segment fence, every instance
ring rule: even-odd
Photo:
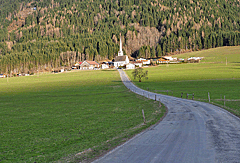
[[[176,97],[190,99],[205,102],[213,104],[228,110],[234,114],[240,116],[240,99],[230,99],[225,95],[216,95],[216,93],[214,97],[210,92],[202,92],[199,94],[197,94],[193,92],[186,92],[185,90],[179,91],[181,90],[176,91],[170,90],[149,90],[149,88],[147,88],[147,90],[153,92],[162,94]],[[216,96],[219,96],[219,98],[216,98]]]

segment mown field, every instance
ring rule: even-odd
[[[223,107],[224,105],[224,95],[226,99],[225,103],[226,109],[230,111],[239,116],[240,116],[240,47],[224,47],[196,52],[182,54],[175,57],[183,58],[190,57],[205,57],[200,63],[178,64],[159,65],[158,67],[154,67],[144,68],[149,72],[148,76],[148,80],[144,80],[140,83],[136,80],[134,80],[130,70],[126,71],[128,75],[136,85],[144,89],[163,94],[167,94],[172,96],[181,97],[181,93],[183,93],[183,98],[186,98],[186,94],[190,94],[188,98],[192,98],[192,94],[194,93],[194,99],[201,101],[208,102],[208,91],[210,94],[210,99],[212,103],[219,105]],[[226,56],[227,58],[227,65],[226,62]]]
[[[65,162],[69,161],[74,162],[78,162],[84,159],[89,159],[100,154],[125,141],[130,137],[157,122],[163,115],[165,111],[164,107],[159,108],[158,103],[147,99],[130,92],[126,88],[122,83],[118,71],[77,71],[75,72],[56,74],[48,74],[36,76],[20,77],[5,79],[0,79],[0,121],[1,125],[0,140],[1,147],[0,150],[0,162],[47,162],[60,161]],[[142,109],[144,109],[147,122],[147,125],[143,125]]]

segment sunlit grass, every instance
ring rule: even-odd
[[[188,96],[192,99],[192,95],[194,92],[194,99],[206,102],[208,102],[208,91],[210,94],[211,102],[214,102],[215,104],[224,105],[224,95],[226,99],[225,106],[235,110],[234,113],[240,115],[240,71],[240,47],[225,47],[213,49],[206,50],[197,52],[188,53],[177,55],[178,58],[183,57],[206,57],[200,63],[180,64],[167,64],[161,65],[154,67],[145,68],[145,70],[148,70],[148,80],[144,80],[140,83],[136,80],[134,80],[130,70],[127,71],[128,76],[131,78],[136,85],[144,89],[148,89],[151,91],[160,93],[165,94],[172,95],[180,98],[183,92],[183,98],[186,98],[187,94],[192,94]],[[228,64],[224,63],[227,56]]]
[[[221,47],[215,48],[199,51],[197,51],[189,53],[186,53],[175,55],[179,58],[197,57],[204,57],[204,59],[200,62],[222,63],[226,63],[226,59],[228,63],[239,63],[240,58],[240,46],[230,46],[228,47]]]
[[[1,146],[0,153],[0,161],[13,162],[50,162],[60,160],[64,162],[69,161],[75,161],[90,157],[93,157],[117,145],[141,130],[157,122],[164,113],[164,110],[159,108],[157,103],[130,92],[122,83],[118,71],[80,71],[60,74],[50,74],[12,78],[0,80],[0,98],[1,96],[0,109],[1,127],[0,142]],[[143,126],[142,109],[144,109],[148,123]]]

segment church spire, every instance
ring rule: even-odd
[[[118,56],[123,56],[122,45],[121,36],[121,32],[120,34],[120,49],[118,53]]]
[[[120,35],[120,51],[122,51],[122,46],[121,37],[121,33]]]

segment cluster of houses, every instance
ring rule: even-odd
[[[137,67],[142,67],[150,65],[166,63],[171,63],[190,62],[200,62],[200,60],[204,57],[192,57],[185,60],[181,58],[174,58],[170,56],[165,56],[157,58],[148,59],[142,58],[138,59],[130,58],[126,55],[123,55],[122,47],[121,36],[120,37],[120,49],[117,56],[111,61],[112,60],[106,60],[99,63],[95,61],[91,61],[77,62],[72,68],[72,69],[89,70],[105,69],[112,68],[117,68],[134,69]]]
[[[13,75],[18,77],[21,76],[30,76],[30,74],[23,73],[21,74],[17,74]],[[4,78],[9,77],[11,76],[4,74],[0,74],[0,78]]]
[[[127,55],[124,56],[120,57],[116,57],[113,61],[109,60],[102,61],[99,63],[95,61],[87,61],[87,60],[83,62],[77,62],[72,68],[72,69],[89,70],[107,69],[111,68],[112,69],[122,68],[127,69],[134,69],[137,67],[141,67],[151,65],[150,60],[141,58],[134,61],[135,60],[129,60]]]
[[[119,51],[120,52],[117,57],[116,57],[112,60],[105,60],[98,63],[99,62],[93,61],[88,61],[78,62],[72,66],[72,69],[86,70],[90,70],[109,69],[115,69],[119,68],[128,69],[134,69],[138,67],[146,67],[150,65],[161,64],[175,63],[186,62],[194,63],[199,62],[204,57],[191,57],[187,59],[178,58],[174,58],[170,56],[165,56],[157,58],[150,59],[140,58],[138,59],[130,58],[126,55],[123,55],[123,52]],[[57,69],[52,72],[56,73],[63,72],[67,70],[63,68],[59,69]],[[16,76],[29,76],[29,74],[21,73],[23,74],[16,74]],[[0,74],[0,78],[4,78],[8,76],[5,74]]]
[[[137,67],[142,67],[147,66],[152,64],[169,63],[177,63],[184,62],[185,60],[181,58],[174,58],[170,56],[165,56],[157,58],[149,59],[142,58],[138,59],[130,58],[126,55],[123,55],[122,45],[121,36],[120,37],[120,49],[117,56],[111,61],[112,60],[106,60],[99,63],[95,61],[91,61],[77,62],[72,68],[72,69],[89,70],[105,69],[112,68],[117,68],[134,69]],[[198,62],[203,58],[201,57],[192,57],[187,60],[190,61]]]
[[[89,70],[103,69],[114,68],[121,68],[130,69],[134,69],[137,67],[142,67],[145,65],[149,65],[151,64],[150,60],[142,58],[135,60],[134,58],[130,58],[126,55],[123,54],[121,38],[120,36],[120,49],[117,56],[111,61],[112,60],[107,60],[100,62],[100,64],[95,61],[91,61],[77,62],[72,68],[72,69]]]
[[[176,57],[174,58],[170,56],[165,56],[157,58],[150,59],[140,58],[138,59],[130,58],[126,55],[119,55],[112,60],[105,60],[98,63],[99,62],[94,61],[90,61],[78,62],[74,65],[73,65],[72,69],[89,70],[108,69],[110,68],[113,69],[121,68],[126,69],[134,69],[138,67],[146,67],[150,65],[163,64],[171,64],[185,62],[195,63],[197,62],[198,64],[203,57],[191,57],[187,59],[177,58]]]

